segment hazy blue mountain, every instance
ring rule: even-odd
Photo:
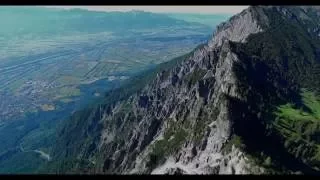
[[[212,28],[214,28],[218,25],[223,21],[225,21],[233,15],[231,14],[203,14],[185,13],[168,13],[167,15],[170,17],[177,19],[183,20],[189,22],[194,22],[203,24],[208,26]]]

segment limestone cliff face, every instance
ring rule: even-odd
[[[233,174],[260,173],[264,170],[249,163],[244,153],[234,146],[227,153],[222,149],[232,136],[232,123],[229,117],[229,101],[227,97],[231,97],[242,100],[242,96],[238,93],[237,84],[237,78],[233,71],[234,63],[239,62],[237,55],[231,51],[229,41],[238,42],[244,42],[249,35],[264,31],[258,24],[254,10],[250,7],[218,27],[209,43],[196,51],[182,63],[168,72],[159,73],[154,81],[146,86],[142,91],[132,96],[127,100],[119,103],[111,110],[105,110],[100,122],[104,124],[99,143],[98,150],[91,156],[95,164],[94,172],[105,173],[150,173],[154,174],[173,173],[200,174]],[[253,165],[256,169],[252,172]]]
[[[221,25],[218,25],[217,29],[208,45],[212,48],[217,47],[222,45],[225,40],[229,40],[235,42],[242,42],[242,43],[246,42],[246,38],[251,34],[262,32],[262,27],[258,24],[262,23],[260,21],[259,23],[257,18],[261,16],[262,19],[263,17],[263,23],[266,24],[268,23],[268,20],[266,16],[262,13],[258,11],[254,8],[249,8],[234,16],[228,21],[220,24]]]

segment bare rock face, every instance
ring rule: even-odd
[[[249,9],[241,13],[222,26],[218,28],[217,32],[214,37],[204,49],[197,52],[191,60],[195,62],[193,66],[203,67],[203,62],[206,61],[212,62],[213,66],[204,70],[209,74],[207,81],[214,82],[208,93],[207,99],[195,99],[190,96],[189,103],[197,105],[187,108],[193,111],[199,109],[198,101],[205,100],[208,104],[201,104],[202,108],[208,113],[208,118],[213,116],[203,130],[208,129],[208,134],[203,137],[202,142],[202,146],[196,146],[195,143],[190,142],[177,153],[179,157],[178,161],[173,159],[178,159],[174,155],[167,159],[165,163],[152,171],[152,173],[157,174],[165,173],[173,168],[177,168],[181,169],[188,174],[210,174],[214,173],[227,174],[240,174],[253,173],[248,170],[250,166],[245,157],[239,150],[233,147],[231,154],[224,155],[221,151],[222,146],[227,142],[231,132],[231,123],[229,119],[228,106],[228,100],[224,97],[228,96],[240,99],[242,98],[237,92],[237,79],[234,74],[232,69],[234,63],[238,61],[238,57],[230,51],[228,40],[235,41],[244,42],[248,35],[262,31],[253,17]],[[215,116],[211,115],[210,108],[219,110]],[[205,59],[209,54],[215,54],[208,59]],[[184,68],[192,71],[193,67]],[[196,89],[197,93],[200,90]]]
[[[249,173],[250,165],[241,151],[234,147],[227,155],[221,151],[231,136],[232,126],[229,116],[228,97],[243,99],[238,93],[237,84],[237,79],[233,71],[234,63],[239,61],[237,55],[231,51],[229,41],[238,42],[244,42],[249,35],[263,31],[253,14],[253,10],[249,8],[218,27],[216,32],[207,45],[195,51],[192,56],[166,74],[160,73],[155,80],[141,91],[124,102],[120,102],[113,108],[112,113],[107,113],[101,121],[105,124],[99,144],[98,157],[107,161],[97,166],[95,171],[106,173],[125,173],[180,174],[242,174]]]
[[[255,16],[253,8],[249,8],[234,16],[228,21],[219,25],[212,39],[209,43],[208,46],[212,48],[213,47],[217,47],[222,45],[225,40],[227,40],[235,42],[246,42],[246,38],[251,34],[262,32],[262,29],[258,23],[258,21]],[[267,21],[266,17],[264,20]]]

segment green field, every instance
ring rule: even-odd
[[[297,157],[301,157],[307,161],[315,168],[319,168],[320,154],[320,137],[319,139],[320,131],[320,98],[313,92],[303,89],[301,93],[303,104],[308,108],[304,111],[303,108],[298,108],[291,104],[280,105],[275,113],[277,118],[274,124],[276,129],[284,139],[284,145],[290,153]]]
[[[320,119],[320,101],[319,97],[316,96],[315,93],[305,90],[303,90],[301,94],[304,105],[309,108],[312,112],[307,112],[301,109],[295,108],[293,104],[289,104],[281,105],[276,113],[277,116],[283,119],[295,121],[304,120],[319,121]]]

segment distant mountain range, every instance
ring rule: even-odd
[[[222,22],[231,17],[233,15],[231,14],[202,14],[184,13],[168,13],[167,15],[170,17],[183,20],[189,22],[194,22],[203,24],[208,26],[212,28],[213,29]]]

